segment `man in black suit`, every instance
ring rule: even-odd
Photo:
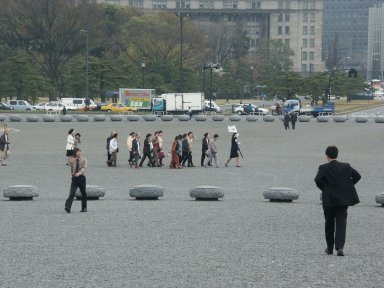
[[[315,178],[315,182],[317,186],[322,192],[322,197],[325,220],[325,235],[327,246],[325,252],[329,255],[333,254],[333,247],[335,247],[338,256],[344,256],[343,248],[345,243],[347,219],[347,212],[348,206],[352,206],[360,202],[354,185],[360,180],[361,175],[347,163],[343,163],[336,160],[338,156],[338,148],[335,146],[328,146],[325,153],[328,161],[328,163],[319,166],[318,172]]]

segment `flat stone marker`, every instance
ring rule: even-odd
[[[315,119],[317,119],[317,123],[318,122],[324,123],[329,121],[329,116],[319,116]]]
[[[202,115],[200,114],[195,116],[195,121],[206,121],[207,119],[206,115]]]
[[[348,118],[345,116],[334,116],[333,119],[334,122],[339,123],[345,122]]]
[[[10,121],[13,122],[20,122],[22,119],[23,118],[19,115],[10,115],[9,118]]]
[[[32,200],[33,200],[33,197],[37,197],[39,195],[38,192],[39,189],[37,187],[28,185],[16,185],[12,186],[9,186],[3,190],[3,197],[8,198],[13,201]]]
[[[174,117],[172,116],[174,115],[162,115],[161,118],[162,121],[172,121]]]
[[[60,121],[63,122],[71,122],[73,118],[71,115],[61,115],[60,117]]]
[[[105,190],[103,187],[92,185],[86,185],[87,200],[99,200],[100,197],[104,197],[105,195]],[[75,196],[77,200],[81,200],[82,198],[81,192],[78,188],[75,193]]]
[[[228,119],[231,121],[240,121],[241,120],[241,116],[237,115],[230,115]]]
[[[155,121],[157,117],[158,116],[152,115],[144,115],[143,118],[145,121]]]
[[[0,115],[0,121],[2,122],[6,120],[6,119],[5,115]]]
[[[94,115],[93,120],[96,121],[105,121],[106,120],[106,116],[104,115]]]
[[[76,117],[78,122],[88,122],[89,120],[89,116],[87,115],[77,115],[77,117]]]
[[[225,118],[225,116],[221,115],[212,115],[212,120],[215,121],[223,121]]]
[[[250,116],[246,116],[246,121],[251,122],[256,122],[258,119],[258,117],[254,115],[248,115]]]
[[[298,117],[298,121],[301,122],[310,122],[311,117],[306,115],[301,115]]]
[[[111,115],[110,118],[111,121],[122,121],[123,117],[124,116],[118,115]]]
[[[359,116],[355,118],[355,122],[358,123],[364,123],[368,122],[368,118],[364,116]]]
[[[374,119],[375,123],[384,123],[384,115],[380,115],[382,116],[376,116]]]
[[[140,185],[134,186],[129,189],[129,195],[134,198],[138,200],[156,200],[160,197],[163,197],[164,193],[164,188],[159,186],[147,184],[144,184]]]
[[[224,196],[223,189],[220,187],[208,185],[204,185],[202,186],[198,186],[191,189],[190,190],[190,196],[191,198],[195,198],[197,200],[207,201],[214,200],[219,200],[219,198],[223,198]]]
[[[381,194],[377,194],[375,197],[375,201],[383,206],[384,206],[384,193],[379,193]]]
[[[39,117],[35,115],[28,115],[26,119],[27,119],[27,122],[37,122],[39,121]]]
[[[267,122],[274,122],[275,121],[275,117],[271,115],[264,115],[263,118],[264,121]]]
[[[134,121],[132,122],[139,121],[140,118],[139,115],[128,115],[127,118],[128,121]]]
[[[294,189],[286,187],[271,187],[264,191],[263,194],[264,198],[269,200],[272,202],[292,202],[292,200],[297,200],[299,197],[299,193]]]
[[[190,116],[188,115],[179,115],[178,118],[179,121],[189,121],[190,120]]]
[[[43,122],[55,122],[55,117],[51,115],[44,115],[43,118]]]

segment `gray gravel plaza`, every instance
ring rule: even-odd
[[[89,122],[43,122],[40,114],[40,122],[7,122],[9,128],[20,130],[10,132],[11,154],[6,167],[0,167],[0,188],[24,184],[39,187],[39,196],[32,201],[9,201],[0,194],[0,287],[220,287],[384,287],[383,208],[375,202],[375,195],[383,191],[383,153],[384,125],[369,119],[368,123],[357,123],[352,120],[341,123],[319,123],[313,119],[307,123],[296,123],[296,130],[284,130],[282,121],[266,122],[260,120],[248,123],[243,115],[240,122],[220,121],[177,121],[164,122],[160,120],[129,122],[126,117],[120,122],[113,122],[108,118],[103,122],[95,122],[92,115]],[[325,256],[324,219],[318,191],[313,180],[319,165],[326,162],[324,150],[330,144],[339,146],[339,160],[348,162],[361,173],[362,179],[357,185],[361,203],[349,209],[345,257]],[[154,168],[130,169],[127,160],[126,138],[131,131],[141,132],[143,141],[145,134],[160,130],[164,130],[165,150],[169,151],[171,142],[176,134],[193,131],[196,137],[193,148],[194,163],[197,167],[184,169]],[[88,201],[88,213],[80,213],[80,201],[74,201],[71,214],[65,213],[64,208],[70,185],[70,172],[66,165],[65,148],[67,132],[71,128],[81,133],[83,154],[88,159],[87,184],[105,187],[106,196],[97,201]],[[204,132],[218,133],[219,168],[200,168],[201,139]],[[291,187],[299,191],[300,197],[292,203],[276,203],[263,199],[263,190],[277,186]],[[139,201],[129,197],[129,188],[141,184],[150,184],[164,187],[164,197],[154,201]],[[219,201],[196,201],[189,197],[189,189],[200,185],[212,185],[224,188],[224,198]],[[226,169],[224,163],[229,155],[231,134],[227,132],[228,125],[236,125],[240,135],[241,149],[244,155],[239,169],[233,159]],[[118,131],[120,151],[116,168],[107,168],[105,142],[112,130]],[[163,161],[169,165],[170,156]]]

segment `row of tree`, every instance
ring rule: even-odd
[[[85,56],[89,53],[89,97],[105,99],[106,91],[114,91],[120,87],[139,88],[153,88],[158,93],[203,91],[210,98],[211,83],[216,96],[223,98],[243,98],[265,93],[282,98],[289,98],[296,94],[312,94],[320,98],[330,81],[339,95],[362,89],[363,81],[358,78],[351,79],[344,73],[333,73],[331,80],[329,73],[314,74],[307,79],[291,71],[293,51],[282,42],[265,39],[258,42],[256,53],[251,57],[247,54],[249,41],[242,30],[216,24],[195,25],[187,17],[183,17],[182,83],[180,83],[180,17],[172,13],[143,11],[127,6],[97,4],[93,1],[75,0],[2,0],[2,8],[0,14],[0,98],[15,97],[34,101],[40,97],[49,96],[50,101],[62,97],[85,97]],[[220,63],[222,68],[212,73],[202,68],[205,63]],[[88,53],[86,49],[87,36],[89,45]],[[145,62],[145,69],[140,65]]]

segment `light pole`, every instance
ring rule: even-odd
[[[250,97],[252,97],[252,90],[253,78],[253,74],[254,66],[251,66],[250,69]]]
[[[212,104],[213,90],[213,69],[219,69],[220,67],[220,65],[218,64],[208,63],[203,65],[203,70],[205,70],[209,69],[210,71],[210,86],[209,105],[210,109],[212,108]]]
[[[184,17],[188,17],[191,14],[183,12],[178,12],[175,14],[179,17],[180,21],[180,59],[179,78],[179,92],[183,92],[183,19]]]
[[[144,60],[141,61],[142,77],[142,89],[144,89],[145,85],[144,87],[145,79],[145,70],[146,64]]]
[[[85,33],[86,37],[86,63],[85,76],[86,80],[85,87],[85,101],[86,107],[85,105],[85,110],[88,110],[89,96],[89,71],[88,67],[89,65],[88,61],[89,55],[89,31],[84,29],[82,29],[79,31]]]

